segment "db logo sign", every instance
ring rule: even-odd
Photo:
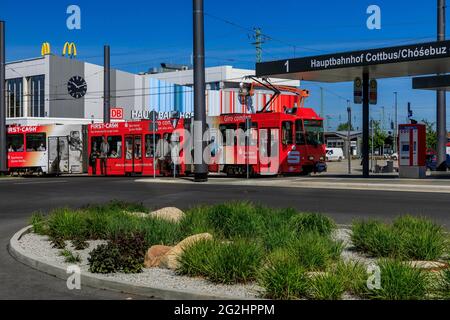
[[[123,118],[123,108],[111,108],[110,111],[110,117],[111,119],[122,120]]]

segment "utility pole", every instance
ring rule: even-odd
[[[5,22],[0,20],[0,174],[6,174],[8,170],[7,167],[7,157],[6,134],[6,115],[5,94],[6,90],[5,85],[6,84],[5,79],[6,73],[5,68],[6,64],[5,59]]]
[[[110,97],[111,97],[110,92],[110,82],[111,84],[110,77],[110,49],[109,45],[105,45],[104,48],[104,111],[103,122],[105,123],[109,123],[110,121],[110,108],[111,104]]]
[[[347,148],[348,166],[348,173],[350,176],[351,172],[351,145],[350,134],[352,125],[351,118],[351,111],[350,102],[351,101],[347,100],[347,111],[348,117],[347,128],[348,126],[347,133]]]
[[[394,134],[394,152],[398,152],[397,140],[398,134],[398,92],[394,92],[395,102],[394,101],[395,107],[394,105],[395,110],[394,115],[394,126],[393,130]]]
[[[437,90],[437,109],[436,113],[437,117],[436,123],[437,127],[437,169],[440,171],[446,171],[446,145],[447,141],[446,118],[446,91],[442,90]],[[437,32],[438,33],[437,40],[440,41],[444,41],[446,37],[445,32],[445,16],[446,0],[437,0],[438,8],[437,15],[438,13]]]
[[[203,0],[193,0],[193,14],[194,32],[193,36],[194,58],[194,182],[207,182],[208,167],[203,156],[203,152],[206,146],[203,140],[203,136],[206,129],[206,120],[205,83],[205,60],[204,37],[204,11]]]
[[[324,100],[323,87],[320,87],[320,117],[324,118]]]
[[[255,46],[256,50],[256,62],[258,63],[262,62],[262,45],[264,42],[262,35],[261,28],[257,27],[254,28],[255,33],[253,37],[254,37],[255,41],[254,43],[251,43]]]

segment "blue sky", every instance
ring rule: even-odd
[[[263,33],[270,37],[263,45],[263,61],[294,57],[429,41],[436,39],[436,0],[408,0],[340,0],[305,1],[293,0],[267,1],[238,1],[234,0],[222,1],[205,0],[205,38],[207,66],[232,65],[236,67],[254,69],[255,50],[252,45],[251,32],[254,26],[261,27]],[[77,45],[80,59],[95,63],[102,64],[102,47],[106,42],[112,46],[112,65],[116,68],[132,72],[146,71],[162,62],[189,64],[191,60],[192,44],[192,1],[187,0],[159,1],[79,1],[17,1],[2,0],[0,4],[0,19],[7,21],[7,61],[39,56],[42,42],[47,41],[51,43],[53,53],[61,52],[64,41],[74,41]],[[372,107],[372,118],[381,119],[384,106],[386,124],[393,113],[394,91],[399,93],[399,121],[406,118],[406,102],[411,101],[415,118],[435,120],[435,96],[434,92],[412,91],[410,78],[379,80],[379,104]],[[341,121],[346,120],[346,99],[352,99],[352,83],[326,84],[303,82],[301,86],[311,90],[311,97],[306,104],[319,110],[320,100],[320,86],[325,90],[325,112],[330,118],[329,126],[333,128]],[[382,14],[382,30],[368,30],[366,26],[366,8],[373,4],[380,6]],[[66,26],[66,9],[71,3],[81,7],[81,30],[68,30]],[[361,105],[351,106],[358,126],[360,126]]]

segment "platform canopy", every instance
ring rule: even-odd
[[[435,76],[430,76],[413,78],[412,82],[413,84],[413,89],[434,90],[441,90],[450,91],[450,75],[439,75]]]
[[[331,54],[258,63],[256,65],[256,77],[273,77],[322,82],[345,82],[352,81],[357,77],[361,77],[363,72],[368,72],[373,79],[449,73],[450,69],[450,41],[441,41],[415,44],[404,46],[400,46]]]

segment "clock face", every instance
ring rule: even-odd
[[[77,99],[81,98],[86,94],[87,88],[87,84],[85,80],[80,76],[73,76],[68,82],[67,86],[68,90],[68,92],[73,98]]]

